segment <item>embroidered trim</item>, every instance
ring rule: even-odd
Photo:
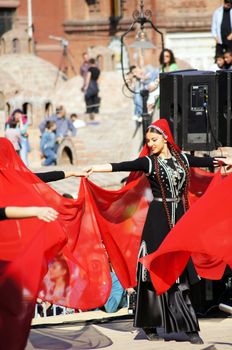
[[[164,138],[167,139],[167,136],[165,132],[159,127],[153,125],[149,125],[147,129],[152,128],[156,130],[163,135]]]
[[[147,176],[151,174],[152,170],[152,163],[151,159],[147,156],[145,157],[148,159],[149,163],[149,172],[146,174]]]
[[[141,266],[141,276],[142,282],[146,282],[150,280],[149,276],[149,272],[148,271],[142,263]],[[143,257],[147,255],[148,255],[147,250],[147,246],[145,241],[142,241],[140,247],[138,255],[138,258]],[[138,266],[137,264],[137,268],[138,270]]]

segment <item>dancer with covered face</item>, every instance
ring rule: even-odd
[[[160,119],[148,127],[146,134],[146,143],[138,159],[131,161],[92,166],[88,171],[89,175],[93,172],[136,171],[140,171],[140,173],[132,173],[129,179],[140,176],[141,172],[145,173],[149,182],[153,195],[153,199],[150,204],[142,234],[139,254],[139,258],[155,251],[160,245],[170,230],[185,212],[188,208],[188,189],[190,173],[189,167],[201,167],[218,166],[220,160],[216,158],[206,157],[195,157],[188,154],[182,153],[178,146],[175,144],[166,119]],[[201,344],[203,342],[198,333],[199,329],[198,321],[190,300],[189,291],[189,282],[193,282],[198,279],[191,261],[187,269],[173,287],[161,296],[157,296],[150,279],[148,271],[139,263],[138,269],[137,303],[134,326],[143,328],[149,340],[158,340],[162,339],[157,332],[157,327],[164,327],[165,333],[180,332],[185,332],[188,336],[188,340],[194,344]],[[228,159],[223,159],[224,163],[229,165]]]

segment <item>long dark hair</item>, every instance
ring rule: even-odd
[[[166,66],[166,64],[164,62],[164,53],[167,52],[170,54],[170,60],[169,64],[172,65],[170,64],[176,63],[175,57],[173,51],[169,49],[165,48],[160,54],[159,61],[161,66],[162,65]]]

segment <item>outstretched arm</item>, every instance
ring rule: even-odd
[[[52,172],[35,173],[42,181],[47,182],[57,181],[59,180],[73,176],[78,177],[82,177],[87,176],[87,173],[83,171],[65,171],[67,172],[61,171],[50,171]]]
[[[58,212],[57,211],[50,207],[7,207],[5,208],[0,208],[0,220],[9,219],[18,219],[35,217],[46,222],[50,222],[56,220],[58,216]]]
[[[87,169],[88,176],[89,175],[94,172],[107,172],[128,171],[142,171],[146,173],[150,172],[149,171],[150,165],[151,160],[150,160],[146,157],[142,157],[132,161],[128,161],[119,163],[112,163],[100,165],[95,165]]]
[[[96,165],[90,166],[90,167],[86,169],[88,175],[92,174],[94,172],[112,172],[112,165],[110,164],[103,164],[101,165]]]

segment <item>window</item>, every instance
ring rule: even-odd
[[[19,39],[16,38],[12,40],[12,53],[20,53],[20,43]]]
[[[0,36],[11,29],[12,29],[13,24],[13,20],[15,13],[15,9],[9,8],[0,8]]]
[[[0,53],[1,55],[5,54],[6,50],[6,47],[4,38],[1,38],[0,41]]]
[[[25,102],[22,107],[24,114],[26,114],[28,119],[26,120],[28,120],[28,124],[31,125],[33,124],[33,108],[31,103]]]
[[[0,111],[4,111],[5,107],[5,98],[3,92],[0,92]]]

